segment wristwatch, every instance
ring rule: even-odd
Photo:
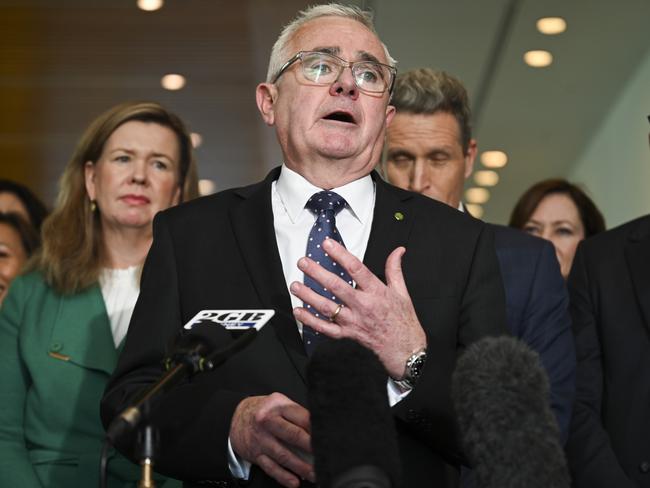
[[[400,388],[407,390],[414,388],[422,372],[427,356],[426,349],[423,348],[413,353],[407,360],[405,366],[405,372],[403,378],[399,380],[393,380]]]

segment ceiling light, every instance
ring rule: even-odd
[[[500,168],[504,167],[507,163],[508,159],[506,153],[496,150],[491,151],[486,151],[481,154],[481,162],[485,167],[490,168]]]
[[[484,210],[482,206],[481,205],[466,203],[464,205],[468,212],[473,216],[478,219],[482,218],[484,214]]]
[[[523,57],[525,62],[531,67],[540,68],[549,66],[553,61],[553,56],[549,51],[541,50],[532,50],[526,52]]]
[[[179,74],[168,74],[162,77],[161,82],[162,87],[168,90],[179,90],[183,88],[186,83],[186,78]]]
[[[214,181],[207,179],[202,179],[198,181],[199,189],[199,194],[202,196],[213,194],[215,192],[216,188]]]
[[[477,204],[481,204],[486,203],[489,199],[490,195],[488,189],[478,187],[474,187],[469,189],[465,193],[465,198],[468,203]]]
[[[159,9],[163,6],[164,2],[163,0],[137,0],[137,5],[141,10],[148,11],[154,11]]]
[[[190,135],[192,145],[195,149],[201,146],[201,145],[203,141],[202,137],[199,133],[193,132]]]
[[[566,30],[567,26],[566,22],[563,18],[559,17],[545,17],[539,19],[536,24],[538,31],[543,34],[550,35],[556,35],[562,33]]]
[[[484,170],[478,171],[474,174],[474,180],[478,185],[486,187],[491,187],[496,185],[499,181],[499,175],[495,171],[489,170]]]

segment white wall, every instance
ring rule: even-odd
[[[568,175],[570,181],[584,184],[596,203],[604,214],[608,229],[639,216],[650,213],[650,151],[649,142],[650,124],[647,118],[650,113],[650,49],[637,71],[633,74],[621,95],[612,105],[609,113]]]

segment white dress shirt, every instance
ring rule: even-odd
[[[317,216],[304,207],[313,194],[323,190],[313,185],[299,174],[283,165],[278,180],[272,183],[271,200],[276,239],[286,284],[294,308],[303,306],[303,302],[289,291],[290,284],[295,281],[304,282],[304,273],[297,268],[297,261],[305,255],[308,237]],[[336,215],[336,226],[348,251],[362,261],[367,247],[372,224],[375,201],[375,186],[370,174],[343,186],[330,189],[345,199],[348,205]],[[235,477],[241,479],[248,479],[251,464],[235,455],[229,440],[228,445],[230,471]],[[392,407],[411,392],[402,391],[389,377],[387,384],[389,403]],[[302,324],[296,320],[300,334],[302,335]]]

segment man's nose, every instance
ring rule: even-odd
[[[426,170],[426,166],[421,160],[415,160],[413,167],[410,181],[411,191],[421,193],[428,188],[429,184],[429,180],[428,175]]]
[[[356,84],[350,67],[344,67],[338,77],[330,87],[330,94],[333,96],[339,96],[341,95],[348,96],[354,100],[358,98],[359,94],[359,90]]]

